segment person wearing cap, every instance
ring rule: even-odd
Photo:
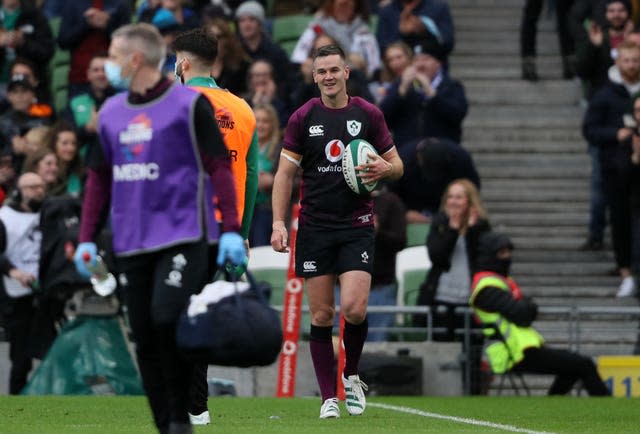
[[[7,91],[7,98],[10,104],[10,108],[0,116],[0,137],[5,145],[10,145],[14,153],[14,162],[16,170],[19,172],[25,157],[25,151],[26,143],[25,134],[32,128],[44,125],[50,125],[54,119],[54,114],[49,106],[39,104],[35,104],[36,98],[35,88],[29,79],[20,73],[12,76],[8,84]]]
[[[485,337],[489,343],[485,350],[490,366],[495,374],[503,374],[511,370],[518,372],[556,375],[555,379],[548,391],[548,395],[564,395],[568,393],[579,379],[590,396],[609,396],[610,392],[600,377],[592,358],[567,350],[548,347],[543,338],[531,325],[538,315],[538,307],[532,299],[523,295],[518,285],[509,275],[513,246],[512,241],[505,235],[491,231],[483,233],[478,237],[476,263],[476,272],[473,277],[471,295],[468,301],[477,319],[482,326]]]
[[[446,56],[444,48],[434,37],[427,37],[412,47],[414,54],[411,65],[404,70],[400,78],[390,88],[386,96],[380,103],[380,107],[400,149],[409,143],[427,137],[442,137],[461,143],[462,122],[467,113],[468,105],[463,85],[458,81],[450,78],[446,69],[442,66]]]
[[[265,12],[264,7],[256,1],[250,0],[242,3],[237,9],[235,15],[237,26],[238,34],[243,47],[252,60],[265,59],[272,65],[279,96],[284,101],[288,101],[290,87],[293,82],[294,73],[294,69],[285,51],[277,44],[272,39],[264,30]]]

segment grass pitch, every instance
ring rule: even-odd
[[[212,415],[212,425],[195,428],[195,434],[216,433],[333,434],[337,433],[362,434],[389,433],[507,433],[511,432],[538,433],[635,433],[639,431],[638,399],[552,397],[369,397],[370,405],[363,416],[350,417],[341,402],[341,419],[318,420],[320,399],[232,398],[210,398],[209,405]],[[31,434],[108,433],[131,433],[142,434],[156,432],[144,397],[0,397],[0,434],[19,433]]]

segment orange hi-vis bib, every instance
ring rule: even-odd
[[[245,206],[245,189],[247,174],[247,157],[256,125],[255,117],[251,108],[245,101],[225,89],[200,86],[193,86],[200,92],[208,98],[214,108],[215,118],[227,148],[235,184],[238,216],[241,224]],[[216,214],[217,220],[221,221],[219,210]]]

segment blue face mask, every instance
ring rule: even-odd
[[[104,66],[105,74],[109,82],[115,89],[120,90],[126,90],[129,88],[131,81],[131,77],[125,78],[121,77],[122,68],[120,65],[110,60],[105,60]]]

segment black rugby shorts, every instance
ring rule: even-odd
[[[347,271],[360,270],[372,274],[375,240],[373,226],[341,229],[333,229],[319,228],[307,225],[301,225],[297,233],[296,246],[296,276],[304,278],[332,274],[339,275]]]

